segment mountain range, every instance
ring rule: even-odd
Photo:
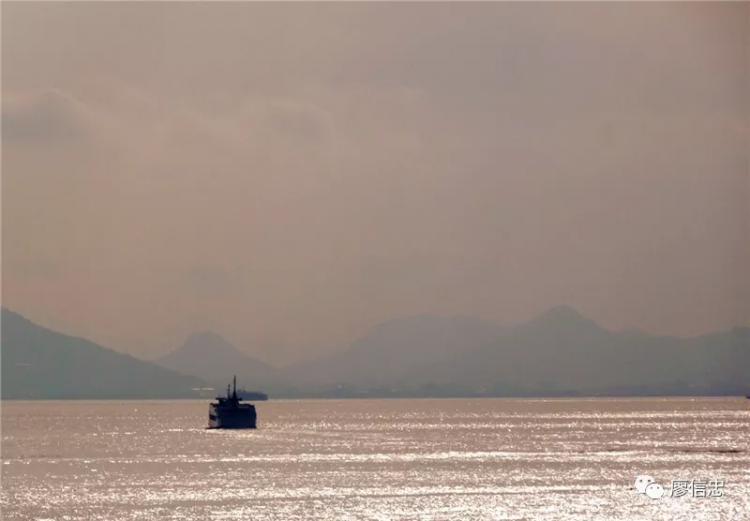
[[[524,324],[506,329],[492,322],[467,316],[448,317],[425,315],[396,319],[374,326],[345,349],[309,362],[278,369],[235,347],[213,331],[194,333],[172,352],[151,363],[112,351],[86,341],[47,330],[4,308],[2,321],[2,398],[27,397],[71,398],[82,397],[173,397],[194,396],[191,388],[209,386],[222,388],[233,374],[249,390],[263,390],[275,397],[336,396],[550,396],[607,395],[750,395],[750,328],[740,326],[729,331],[685,339],[666,336],[652,336],[637,331],[611,332],[567,306],[559,306]]]
[[[496,395],[560,395],[583,394],[589,395],[692,394],[747,394],[750,389],[750,328],[738,327],[726,332],[686,339],[664,336],[658,337],[636,332],[613,332],[605,329],[571,309],[561,306],[552,309],[536,319],[508,331],[499,342],[451,360],[427,364],[406,375],[402,383],[426,383],[444,385]]]

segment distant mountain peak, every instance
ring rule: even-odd
[[[566,305],[558,305],[549,309],[530,323],[537,325],[560,326],[567,325],[595,325],[595,322],[589,319],[576,310]]]
[[[218,350],[227,351],[239,351],[238,349],[219,334],[213,331],[207,330],[190,334],[179,348],[173,352],[186,351],[199,351],[204,352],[208,351],[215,352]]]
[[[233,375],[237,375],[238,385],[264,386],[281,382],[281,377],[278,371],[259,359],[252,356],[229,342],[216,332],[208,330],[193,333],[176,349],[157,359],[156,362],[166,368],[185,374],[198,376],[203,380],[213,385],[225,385]]]
[[[565,318],[569,319],[571,318],[578,319],[585,318],[582,314],[573,308],[569,306],[565,305],[556,305],[547,310],[543,315]]]
[[[192,333],[187,338],[185,342],[196,341],[227,342],[220,334],[210,330],[205,330]]]

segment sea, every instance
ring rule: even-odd
[[[274,400],[258,403],[258,430],[206,430],[208,400],[164,401],[2,401],[2,519],[7,521],[176,520],[455,520],[750,521],[750,400],[743,398],[716,399],[490,399]]]

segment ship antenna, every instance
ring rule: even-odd
[[[234,375],[233,380],[233,397],[236,401],[237,396],[236,391],[236,375]]]

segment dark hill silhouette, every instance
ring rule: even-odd
[[[608,331],[570,308],[558,307],[527,323],[512,329],[498,342],[477,351],[445,361],[428,364],[410,373],[406,380],[413,385],[436,384],[474,390],[483,390],[496,394],[652,394],[733,394],[750,392],[750,328],[736,328],[730,331],[688,339],[669,337],[655,337],[632,331],[620,333]]]
[[[98,399],[187,398],[195,396],[194,387],[206,386],[200,379],[171,371],[154,364],[105,348],[87,340],[62,334],[40,326],[7,308],[3,308],[1,330],[2,346],[2,399],[26,399],[30,398],[47,399]]]
[[[190,335],[179,348],[156,360],[158,364],[164,367],[181,373],[194,375],[208,382],[221,390],[233,375],[237,376],[238,386],[245,386],[249,390],[258,390],[273,391],[283,385],[283,378],[279,370],[239,350],[215,332],[205,331]]]
[[[565,329],[570,330],[587,328],[603,330],[596,322],[584,316],[576,310],[570,307],[564,305],[560,305],[551,308],[520,327],[527,328],[547,328],[560,330]]]

